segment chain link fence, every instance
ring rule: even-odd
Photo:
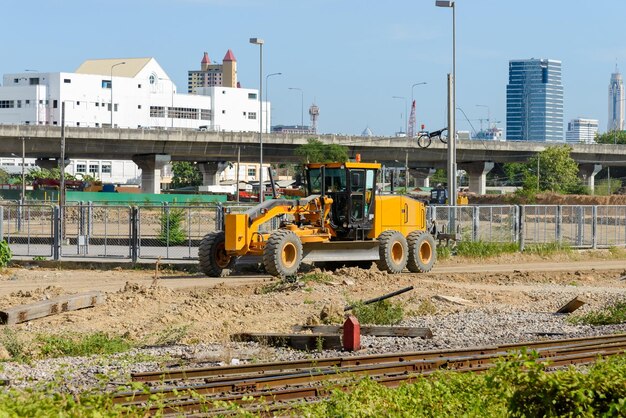
[[[15,202],[0,206],[0,239],[7,240],[14,255],[21,256],[62,258],[79,257],[94,257],[138,260],[143,259],[196,259],[201,240],[207,233],[222,229],[224,214],[245,212],[255,206],[247,204],[220,204],[177,206],[168,205],[135,207],[120,205],[81,203],[62,208],[49,205],[26,205],[22,207]],[[529,244],[560,243],[576,248],[604,248],[614,246],[626,246],[626,206],[488,205],[460,206],[428,206],[428,231],[455,235],[458,240],[508,243],[517,241],[522,249]],[[281,219],[277,217],[261,225],[261,231],[269,232],[279,227]]]

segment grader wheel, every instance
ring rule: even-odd
[[[409,256],[407,266],[409,271],[418,273],[427,272],[431,270],[436,261],[436,249],[435,242],[431,234],[425,231],[414,231],[408,235],[408,240]]]
[[[199,262],[202,272],[208,276],[213,277],[220,277],[225,270],[231,268],[235,262],[235,258],[228,255],[225,250],[225,235],[223,231],[209,233],[204,236],[199,246]]]
[[[273,276],[286,277],[296,274],[300,266],[302,258],[302,244],[298,236],[291,231],[285,230],[278,230],[271,234],[264,249],[263,261],[266,271]]]
[[[379,242],[379,252],[380,258],[377,264],[379,269],[394,274],[400,273],[407,265],[408,254],[407,241],[405,237],[398,231],[389,230],[389,231],[382,232],[378,238]]]

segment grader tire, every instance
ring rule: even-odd
[[[408,247],[406,238],[398,231],[389,230],[389,231],[382,232],[378,238],[379,244],[379,253],[380,257],[376,264],[381,271],[386,271],[393,274],[401,273],[407,264],[408,254]]]
[[[408,244],[409,254],[407,266],[410,272],[419,273],[429,272],[433,267],[436,261],[436,247],[434,239],[431,234],[425,231],[414,231],[408,235]]]
[[[263,264],[268,274],[279,277],[286,277],[296,274],[300,266],[302,259],[302,244],[298,236],[291,231],[285,230],[278,230],[271,234],[265,246],[263,258]]]
[[[209,277],[221,277],[225,270],[230,269],[233,265],[235,261],[235,257],[229,256],[226,254],[225,247],[225,235],[223,231],[209,233],[204,236],[199,246],[199,263],[201,271]]]

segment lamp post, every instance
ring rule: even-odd
[[[450,206],[456,205],[457,198],[456,177],[456,131],[455,127],[456,91],[456,79],[455,75],[456,61],[456,53],[455,13],[455,1],[447,0],[436,0],[435,5],[438,7],[452,8],[452,73],[449,77],[448,84],[449,91],[448,96],[448,176],[449,202]]]
[[[408,105],[407,104],[407,98],[402,96],[392,96],[392,98],[397,99],[403,99],[405,102],[405,110],[404,117],[405,131],[405,135],[407,132],[408,126],[406,118]]]
[[[480,104],[476,104],[476,107],[483,107],[487,108],[488,117],[487,118],[487,130],[491,129],[490,128],[490,109],[488,105]],[[481,129],[482,131],[482,126]]]
[[[303,90],[300,88],[289,87],[288,89],[291,90],[295,90],[300,91],[301,95],[301,129],[303,129]]]
[[[120,63],[113,64],[111,67],[110,74],[111,78],[110,83],[111,83],[110,88],[111,90],[110,94],[111,98],[111,104],[110,127],[113,128],[113,114],[114,110],[113,95],[113,69],[117,66],[126,64],[126,62],[118,62]]]
[[[250,38],[249,41],[251,44],[258,45],[260,53],[259,78],[259,125],[259,145],[260,149],[259,170],[259,184],[260,188],[259,195],[259,202],[264,202],[263,168],[263,145],[262,132],[263,134],[262,123],[263,120],[262,115],[262,110],[263,106],[262,99],[263,90],[262,92],[263,82],[263,48],[264,40],[260,38]],[[239,167],[236,169],[239,170]]]
[[[273,76],[278,76],[282,75],[281,71],[276,73],[272,73],[267,75],[266,78],[266,84],[265,82],[266,88],[265,94],[266,110],[266,119],[265,123],[266,129],[266,133],[269,133],[270,126],[269,119],[268,97],[269,83],[269,78]]]
[[[412,103],[414,99],[414,87],[420,85],[424,85],[428,83],[426,82],[420,82],[418,83],[414,83],[411,88],[411,99]]]

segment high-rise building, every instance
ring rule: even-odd
[[[624,130],[624,88],[622,76],[619,72],[616,65],[615,74],[614,72],[611,76],[609,87],[609,92],[608,99],[609,103],[608,110],[608,131],[620,130]]]
[[[507,86],[507,116],[506,139],[511,140],[542,141],[563,141],[563,88],[561,80],[561,61],[547,59],[529,59],[525,60],[510,60],[509,65],[509,82]]]
[[[566,142],[583,143],[589,144],[594,143],[595,137],[598,131],[598,120],[592,119],[577,118],[572,120],[568,123],[568,127],[566,133]]]
[[[233,52],[229,49],[223,59],[222,64],[212,63],[207,52],[205,52],[201,61],[201,70],[188,70],[188,93],[193,94],[197,94],[198,88],[219,86],[235,88],[239,87],[237,80],[237,62]]]

